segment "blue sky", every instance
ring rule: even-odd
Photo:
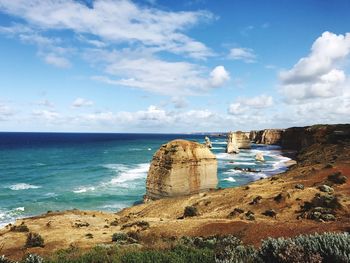
[[[207,0],[177,1],[145,0],[141,1],[119,0],[74,1],[70,0],[0,0],[0,131],[151,132],[184,132],[246,130],[268,128],[279,128],[320,123],[346,123],[350,121],[350,92],[349,69],[350,45],[350,0],[307,0],[303,1],[283,0]]]

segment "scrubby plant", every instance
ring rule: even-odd
[[[219,249],[215,251],[215,262],[218,263],[262,263],[263,261],[259,258],[258,251],[252,246],[248,246],[238,245],[240,246],[232,247],[226,247]]]
[[[286,239],[280,238],[275,239],[271,238],[263,241],[259,253],[260,258],[265,262],[270,263],[308,262],[312,263],[321,262],[341,263],[350,262],[350,235],[347,233],[323,233],[325,234],[301,235],[293,239],[289,238]]]
[[[138,221],[126,224],[124,224],[121,228],[121,229],[125,229],[126,228],[135,226],[141,229],[141,230],[145,230],[149,228],[150,226],[149,222],[145,221],[141,220],[143,221]]]
[[[328,178],[329,181],[335,184],[342,184],[346,183],[347,179],[347,177],[341,174],[343,173],[340,172],[336,172],[334,173],[329,175]]]
[[[1,256],[0,257],[0,263],[15,263],[15,262],[11,260],[4,255],[3,255]]]
[[[127,241],[128,237],[127,234],[120,232],[118,233],[114,233],[112,236],[112,241],[116,242]]]
[[[23,224],[25,223],[23,222],[19,225],[15,225],[10,228],[10,231],[15,232],[29,232],[29,227],[28,229],[27,225]]]
[[[39,233],[34,233],[30,232],[27,236],[26,245],[25,245],[27,248],[32,247],[44,247],[44,240]]]
[[[44,259],[41,257],[35,254],[31,254],[27,255],[24,261],[24,263],[44,263]]]
[[[186,207],[185,207],[184,211],[184,215],[182,216],[187,217],[191,217],[198,216],[198,209],[194,206],[188,206]]]

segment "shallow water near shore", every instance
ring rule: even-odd
[[[73,209],[116,211],[141,201],[145,191],[145,182],[150,162],[155,151],[163,144],[170,140],[179,138],[204,142],[204,135],[172,134],[84,134],[44,133],[0,133],[0,227],[19,218],[40,214],[49,211]],[[225,154],[226,138],[222,137],[210,137],[213,144],[212,151],[216,154],[218,161],[218,167],[219,187],[227,188],[242,185],[255,180],[285,171],[287,167],[285,163],[289,158],[282,156],[280,148],[276,146],[253,145],[252,149],[242,150],[237,155]],[[257,152],[262,152],[265,158],[265,162],[255,162],[255,156]],[[247,172],[248,167],[255,172]]]

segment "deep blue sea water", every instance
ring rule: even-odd
[[[204,135],[172,134],[113,134],[49,133],[0,133],[0,227],[17,218],[40,214],[49,211],[74,209],[117,211],[140,201],[145,193],[145,181],[152,156],[159,147],[170,140],[179,138],[204,142]],[[213,144],[213,151],[218,159],[218,165],[219,187],[232,187],[244,184],[257,179],[281,172],[286,170],[285,162],[288,158],[281,156],[281,152],[277,146],[269,146],[255,145],[249,150],[242,150],[238,155],[230,155],[225,153],[226,139],[222,137],[211,137]],[[266,162],[261,163],[254,161],[255,154],[260,151],[264,154]],[[247,172],[236,170],[235,167],[251,168],[262,172]]]

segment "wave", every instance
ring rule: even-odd
[[[35,189],[41,188],[41,186],[38,186],[25,183],[18,183],[13,185],[12,185],[8,187],[10,189],[16,191],[20,190]]]
[[[236,182],[236,181],[233,177],[230,177],[222,179],[225,181],[232,182]]]
[[[76,188],[77,189],[72,191],[75,193],[84,193],[90,191],[94,191],[95,189],[95,187],[80,187]]]
[[[10,223],[12,223],[17,219],[24,216],[25,207],[18,207],[8,210],[0,210],[0,228],[4,227],[5,226]]]
[[[146,178],[150,165],[149,163],[142,163],[144,164],[140,164],[136,165],[136,167],[125,169],[122,171],[120,173],[117,177],[112,179],[110,182],[111,184],[115,185],[122,184],[129,181],[134,181],[134,180]]]

